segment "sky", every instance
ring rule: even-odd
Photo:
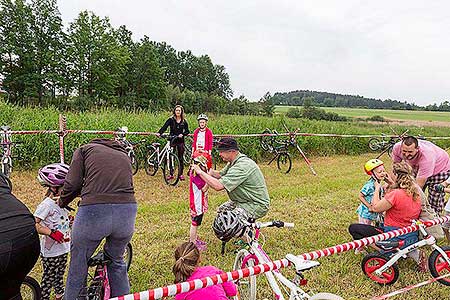
[[[195,55],[209,55],[214,63],[225,66],[235,96],[243,95],[252,100],[258,100],[267,92],[286,92],[294,90],[311,90],[356,95],[372,98],[405,101],[423,105],[450,100],[450,40],[448,36],[450,29],[450,2],[439,0],[430,1],[402,0],[393,1],[331,0],[183,0],[58,0],[58,5],[65,25],[74,20],[80,11],[89,10],[102,17],[108,16],[114,28],[124,24],[133,34],[133,39],[138,40],[146,35],[153,41],[165,41],[179,51],[191,50]]]

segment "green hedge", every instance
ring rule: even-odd
[[[391,129],[386,125],[379,125],[357,122],[336,122],[286,118],[282,116],[272,117],[225,115],[210,115],[209,126],[215,134],[233,134],[260,133],[266,128],[275,129],[280,132],[285,132],[283,122],[291,129],[300,128],[300,132],[319,133],[352,134],[391,134]],[[67,112],[67,129],[103,130],[113,130],[121,126],[128,126],[130,131],[157,131],[171,113],[164,113],[154,114],[142,111],[128,112],[121,110],[103,109],[98,111],[78,113]],[[0,125],[8,125],[14,130],[58,130],[58,124],[59,110],[50,108],[44,109],[16,107],[0,102]],[[13,140],[23,141],[23,145],[14,153],[21,158],[14,161],[17,166],[34,167],[59,160],[58,135],[28,135],[14,136]],[[299,142],[304,151],[311,155],[357,154],[369,151],[367,145],[368,139],[354,138],[300,137]],[[258,160],[265,156],[259,145],[259,137],[243,137],[238,140],[242,152]],[[65,139],[65,150],[66,160],[69,161],[75,148],[87,142],[98,135],[86,134],[69,134]],[[408,127],[410,134],[429,136],[444,136],[448,134],[448,128],[440,127]],[[196,128],[196,116],[188,115],[187,117],[191,132]],[[445,148],[450,146],[450,141],[439,141],[436,143]],[[392,127],[398,132],[402,132],[407,127],[401,126]],[[128,138],[137,141],[143,137],[133,136]],[[153,141],[155,137],[146,138]]]

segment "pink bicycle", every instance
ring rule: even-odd
[[[308,299],[313,300],[344,300],[341,297],[330,293],[318,293],[311,296],[299,287],[307,283],[302,272],[321,265],[316,261],[305,260],[292,254],[288,254],[286,257],[295,267],[295,275],[294,279],[290,280],[281,274],[280,270],[275,270],[264,273],[267,279],[276,299],[285,300],[283,299],[296,300]],[[272,261],[259,243],[260,229],[266,227],[293,227],[294,223],[287,223],[280,221],[273,221],[264,223],[254,222],[248,222],[246,232],[242,238],[247,242],[242,242],[243,246],[237,253],[234,264],[233,269],[236,270],[257,265],[263,263],[267,263]],[[240,299],[257,300],[257,285],[256,276],[251,276],[247,278],[239,279],[236,283],[238,286],[238,295],[234,297],[235,300]],[[283,291],[282,291],[278,282],[282,285]]]

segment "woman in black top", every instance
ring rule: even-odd
[[[9,179],[0,171],[0,300],[21,300],[20,287],[25,277],[34,266],[39,256],[40,250],[40,246],[38,234],[35,225],[35,220],[32,214],[24,204],[11,194],[11,185]]]
[[[157,133],[158,136],[162,134],[166,131],[169,126],[170,130],[170,136],[178,136],[171,141],[171,145],[176,152],[180,162],[180,180],[184,180],[183,172],[184,166],[183,162],[184,148],[185,144],[184,143],[184,136],[189,134],[188,124],[185,119],[184,112],[184,108],[180,105],[176,105],[173,110],[173,114],[165,123]]]

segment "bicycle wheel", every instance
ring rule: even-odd
[[[11,173],[11,168],[9,164],[10,163],[2,163],[2,170],[3,174],[7,177],[9,177]]]
[[[151,176],[154,176],[158,170],[159,165],[158,161],[156,148],[152,146],[149,146],[148,149],[147,155],[146,155],[144,167],[147,174]]]
[[[318,293],[309,298],[311,300],[344,300],[343,298],[337,295],[330,293]]]
[[[261,136],[260,138],[260,142],[261,148],[265,151],[272,151],[273,149],[272,143],[273,137],[271,136]],[[265,129],[263,132],[263,134],[269,134],[271,133],[270,129]]]
[[[399,269],[396,263],[395,263],[380,275],[376,274],[374,272],[383,266],[390,260],[385,256],[378,253],[372,253],[365,256],[362,261],[361,266],[364,273],[366,275],[372,280],[382,285],[390,285],[396,282],[399,276]]]
[[[368,143],[368,146],[372,151],[376,151],[380,150],[380,143],[379,139],[375,138],[371,138]]]
[[[389,157],[392,157],[393,147],[393,145],[389,145],[388,150],[387,148],[387,153]]]
[[[166,184],[174,186],[178,183],[180,174],[180,163],[179,159],[173,152],[169,153],[168,158],[163,159],[163,176],[166,183]]]
[[[125,251],[123,257],[127,267],[127,271],[129,271],[132,261],[132,253],[133,255],[132,247],[131,243],[128,243],[125,249]]]
[[[285,152],[283,152],[279,154],[277,158],[277,166],[279,170],[286,174],[290,172],[292,166],[292,162],[289,154]]]
[[[440,276],[445,275],[450,273],[450,264],[446,261],[442,255],[438,250],[434,250],[429,257],[428,262],[429,268],[431,275],[435,278]],[[439,279],[438,282],[445,285],[450,286],[450,277],[446,277],[446,278]],[[442,250],[445,252],[448,257],[450,257],[450,246],[442,246]]]
[[[23,299],[37,300],[41,299],[41,291],[40,284],[33,278],[29,276],[26,276],[21,286],[20,291],[21,294]]]
[[[238,292],[236,296],[234,296],[234,300],[256,300],[256,286],[257,288],[256,276],[251,276],[239,279],[236,283],[238,288]],[[237,253],[233,267],[233,270],[238,270],[244,267],[252,267],[255,265],[255,261],[252,258],[248,259],[245,266],[242,265],[245,257],[250,254],[246,249],[242,249]]]
[[[184,147],[183,162],[185,166],[187,166],[189,165],[191,161],[192,151],[192,147],[188,145],[185,145]]]
[[[137,157],[136,156],[134,152],[130,152],[132,153],[129,153],[129,156],[132,168],[132,174],[135,175],[138,171],[139,166]]]

